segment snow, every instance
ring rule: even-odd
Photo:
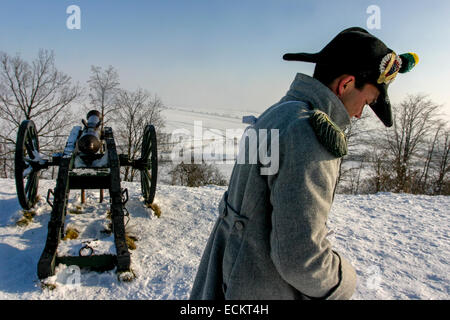
[[[34,210],[36,215],[28,226],[20,227],[15,224],[21,217],[21,210],[15,191],[14,180],[0,178],[0,299],[84,299],[95,300],[118,299],[188,299],[203,249],[217,216],[216,207],[226,187],[212,186],[193,188],[158,184],[155,202],[161,208],[162,214],[158,219],[142,202],[139,183],[122,183],[122,187],[128,188],[129,200],[126,206],[130,216],[126,227],[127,233],[137,238],[135,250],[131,250],[132,268],[135,278],[130,282],[120,281],[114,270],[101,273],[81,269],[81,274],[72,266],[58,265],[56,275],[45,280],[46,286],[42,286],[36,275],[36,266],[45,243],[51,208],[45,201],[46,190],[54,187],[55,181],[39,180],[39,193],[41,197]],[[417,196],[406,194],[380,193],[373,195],[336,195],[327,226],[332,230],[328,236],[334,248],[345,256],[355,267],[358,277],[357,290],[352,299],[450,299],[449,238],[450,222],[449,217],[450,197],[440,196]],[[99,191],[87,191],[86,204],[80,204],[80,192],[71,190],[66,225],[79,231],[79,239],[62,241],[58,253],[78,252],[83,241],[101,252],[114,252],[112,236],[103,232],[108,226],[107,214],[109,194],[105,191],[105,202],[98,203]]]
[[[74,126],[71,131],[67,139],[67,142],[64,151],[63,156],[64,158],[71,157],[72,152],[74,151],[76,147],[76,143],[80,132],[82,128],[80,127],[82,126]]]
[[[33,155],[33,159],[29,159],[34,162],[37,162],[41,165],[45,164],[46,160],[45,161],[45,156],[39,153],[37,150],[34,150],[32,151]]]
[[[26,168],[23,172],[23,178],[29,177],[28,176],[33,170],[34,169],[30,166]]]
[[[28,165],[29,166],[25,168],[22,175],[24,179],[25,178],[28,177],[29,174],[33,172],[33,167],[30,165],[28,164],[31,162],[35,162],[41,164],[39,165],[44,165],[46,162],[45,157],[36,150],[34,150],[32,151],[33,155],[33,159],[26,157],[24,159],[25,161]]]
[[[87,165],[80,156],[80,155],[75,156],[74,168],[108,168],[109,164],[108,155],[108,151],[106,150],[102,157],[98,159],[93,161],[90,165]]]
[[[330,223],[334,228],[335,234],[330,238],[338,251],[343,252],[356,268],[358,277],[358,290],[354,298],[359,299],[448,299],[450,295],[450,269],[449,265],[450,241],[449,235],[450,225],[449,213],[450,203],[450,197],[440,196],[416,196],[405,194],[381,193],[374,195],[349,196],[337,195],[337,201],[333,205]],[[369,287],[372,280],[380,283],[374,290]]]
[[[62,241],[58,248],[58,256],[78,256],[81,249],[83,248],[82,255],[89,255],[93,254],[100,255],[116,255],[116,249],[114,243],[114,236],[110,236],[102,239],[98,239],[94,238],[90,239],[89,238],[81,240],[78,239]],[[83,253],[85,249],[87,253]],[[88,248],[92,249],[92,254],[90,249]],[[87,248],[84,246],[89,246]]]
[[[248,125],[242,122],[244,116],[259,116],[259,113],[251,110],[215,109],[202,108],[198,107],[193,110],[188,108],[176,107],[170,107],[162,111],[162,114],[165,119],[165,127],[161,130],[167,133],[174,133],[180,130],[189,134],[178,137],[183,139],[183,143],[175,139],[176,145],[183,145],[186,151],[190,154],[192,146],[192,155],[202,154],[202,150],[212,158],[218,157],[222,163],[235,158],[239,147],[233,143],[236,136],[238,142]],[[224,164],[218,166],[221,173],[227,178],[231,175],[233,164]],[[166,154],[164,158],[171,159],[172,154]],[[198,133],[200,127],[202,131],[200,136]],[[166,168],[166,172],[172,168]],[[186,157],[190,160],[190,155]],[[161,152],[157,153],[161,156]]]

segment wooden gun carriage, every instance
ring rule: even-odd
[[[35,125],[32,120],[26,120],[21,123],[17,137],[15,155],[15,177],[18,199],[23,209],[29,210],[36,204],[39,178],[41,170],[54,166],[58,166],[58,172],[55,190],[48,190],[47,201],[52,207],[45,246],[37,266],[38,278],[43,279],[55,274],[55,266],[61,263],[83,267],[88,267],[99,270],[117,268],[117,272],[130,271],[130,254],[127,247],[125,235],[124,212],[124,205],[128,198],[127,190],[121,188],[120,166],[130,166],[140,171],[141,189],[145,204],[151,205],[155,196],[157,177],[157,145],[155,127],[150,124],[145,126],[140,159],[131,159],[126,155],[118,154],[111,126],[103,128],[100,112],[93,110],[87,114],[87,120],[82,120],[84,127],[74,126],[69,135],[63,153],[53,154],[51,160],[44,159],[39,152],[39,143]],[[96,255],[84,255],[72,256],[59,257],[57,253],[58,245],[65,234],[65,221],[70,189],[108,189],[110,197],[110,209],[116,254]],[[88,169],[89,173],[78,174],[77,171]],[[49,198],[53,195],[53,201]]]

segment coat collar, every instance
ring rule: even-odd
[[[316,79],[313,78],[304,74],[298,73],[289,90],[286,95],[282,100],[283,101],[298,100],[308,102],[314,109],[318,109],[326,113],[331,119],[335,123],[343,130],[350,124],[350,118],[345,107],[338,97],[326,86]]]

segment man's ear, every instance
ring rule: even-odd
[[[350,89],[355,87],[355,77],[352,75],[344,75],[339,79],[337,89],[337,95],[340,97],[344,94]]]

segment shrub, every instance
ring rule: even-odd
[[[186,164],[182,162],[174,167],[169,173],[171,176],[171,181],[172,185],[179,185],[191,187],[197,187],[211,184],[218,185],[226,185],[227,183],[226,179],[216,166],[212,164],[206,164],[203,160],[202,164]]]

